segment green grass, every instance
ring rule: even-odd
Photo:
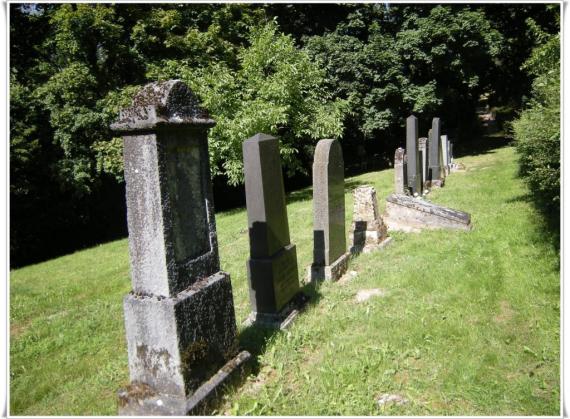
[[[470,232],[435,231],[416,234],[393,233],[393,243],[383,251],[353,258],[350,268],[359,275],[347,283],[326,283],[311,291],[313,302],[287,331],[264,335],[240,328],[242,345],[256,353],[256,366],[243,385],[227,392],[217,413],[267,415],[559,415],[560,411],[560,292],[559,256],[529,198],[527,189],[518,177],[515,151],[509,147],[461,159],[469,170],[452,174],[444,188],[429,195],[432,201],[471,213],[474,229]],[[121,297],[130,290],[127,240],[121,240],[11,272],[10,287],[10,414],[27,415],[113,415],[117,413],[116,390],[129,382]],[[245,262],[248,256],[247,213],[242,209],[216,215],[222,268],[231,274],[238,324],[242,323],[249,311]],[[301,276],[312,256],[312,206],[310,189],[290,194],[288,210],[292,241],[296,244]],[[360,184],[374,184],[381,208],[394,183],[392,169],[347,179],[347,231],[352,213],[351,189]],[[410,401],[404,405],[379,408],[374,400],[383,393],[400,394]],[[387,294],[359,304],[354,301],[358,289],[381,288]]]

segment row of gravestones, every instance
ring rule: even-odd
[[[124,158],[132,290],[123,300],[131,384],[119,392],[119,414],[124,415],[183,415],[193,412],[234,372],[252,356],[246,351],[239,351],[230,275],[220,270],[209,163],[207,132],[215,123],[199,105],[194,95],[182,81],[173,80],[147,85],[135,96],[132,107],[122,110],[112,129],[122,134],[124,139]],[[307,298],[300,290],[296,250],[290,240],[278,140],[262,133],[243,142],[243,156],[250,250],[247,266],[252,312],[247,322],[284,328],[292,320]],[[314,258],[308,273],[310,280],[337,279],[346,271],[350,252],[346,252],[344,192],[344,168],[341,147],[336,140],[320,140],[316,147],[313,170],[314,218]],[[372,187],[362,186],[354,190],[354,214],[351,232],[351,253],[365,252],[383,247],[390,239],[377,207],[376,194]],[[430,173],[438,173],[432,165],[430,160]],[[407,180],[419,176],[416,170]]]
[[[453,145],[446,135],[440,135],[441,126],[440,118],[433,118],[432,125],[427,137],[418,138],[418,119],[412,115],[406,119],[406,149],[398,148],[395,153],[394,163],[395,173],[395,194],[408,194],[416,197],[427,194],[430,188],[443,186],[446,178],[456,167],[453,157]]]

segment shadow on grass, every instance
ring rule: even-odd
[[[538,242],[547,244],[557,251],[560,249],[560,218],[559,214],[553,214],[552,210],[544,205],[529,192],[528,193],[517,196],[506,201],[508,203],[518,203],[516,202],[530,203],[537,211],[541,216],[538,218],[539,222],[535,228],[534,234]]]
[[[281,332],[281,330],[262,327],[255,325],[245,327],[238,336],[240,347],[243,350],[247,350],[252,356],[249,368],[251,374],[257,375],[260,369],[259,360],[259,355],[263,354],[274,336]],[[298,315],[297,319],[293,321],[289,327],[295,327],[295,321],[301,316],[303,316],[305,311],[311,306],[318,304],[322,296],[319,290],[321,282],[303,285],[301,292],[306,295],[308,299]]]
[[[453,150],[454,158],[469,156],[481,155],[493,153],[494,150],[512,145],[512,140],[503,134],[498,135],[488,135],[472,139],[463,143],[453,144]]]

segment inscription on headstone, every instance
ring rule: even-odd
[[[343,275],[348,266],[349,253],[346,248],[345,225],[344,180],[344,165],[342,151],[340,144],[337,140],[325,139],[318,142],[315,151],[313,167],[313,198],[314,220],[314,240],[313,263],[309,270],[309,276],[311,280],[318,280],[322,279],[336,281]]]
[[[250,243],[250,258],[247,263],[252,313],[248,321],[279,328],[293,310],[291,305],[296,301],[300,290],[295,246],[290,243],[289,231],[278,142],[276,138],[263,134],[258,134],[243,142],[244,172]]]
[[[207,131],[214,123],[198,105],[194,95],[183,82],[175,80],[146,85],[134,99],[132,107],[121,111],[119,120],[111,128],[123,134],[130,259],[133,291],[124,298],[125,326],[128,349],[131,386],[120,392],[120,415],[183,415],[187,413],[187,400],[221,368],[231,371],[250,355],[232,359],[237,353],[236,327],[231,284],[229,274],[220,271],[207,146]],[[194,396],[195,403],[199,403],[205,396]],[[145,396],[139,393],[144,386]]]

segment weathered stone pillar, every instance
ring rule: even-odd
[[[428,139],[429,143],[429,156],[428,160],[429,164],[428,171],[428,175],[430,187],[438,187],[443,186],[443,181],[441,171],[441,156],[440,133],[440,119],[436,117],[432,121],[432,125],[431,134]]]
[[[247,263],[252,311],[248,321],[263,326],[285,328],[297,313],[298,306],[303,302],[303,295],[300,291],[296,250],[290,239],[278,140],[266,134],[258,134],[243,142],[243,147],[246,199],[249,229],[250,247],[250,258]]]
[[[422,193],[426,193],[426,188],[425,186],[427,178],[427,137],[422,137],[418,139],[419,145],[419,149],[422,171],[421,169],[422,179],[421,183],[422,187]]]
[[[394,161],[395,183],[395,194],[405,194],[404,177],[405,179],[404,162],[405,150],[402,148],[398,148],[395,153]]]
[[[412,196],[417,196],[422,194],[421,175],[421,162],[418,153],[418,122],[416,116],[410,115],[406,121],[406,143],[407,165],[407,186]]]
[[[132,292],[124,298],[125,327],[127,340],[131,386],[120,392],[120,415],[185,415],[208,395],[202,384],[214,376],[214,382],[210,381],[207,389],[215,385],[218,370],[223,367],[230,370],[247,358],[249,354],[232,359],[237,353],[236,327],[230,276],[220,270],[208,154],[207,131],[215,123],[199,105],[196,98],[183,82],[175,80],[147,85],[135,96],[132,107],[122,110],[119,120],[110,127],[122,133],[124,140],[124,163],[132,286]]]
[[[375,189],[371,186],[366,185],[357,187],[353,192],[354,202],[353,222],[350,235],[351,239],[351,247],[350,252],[354,254],[362,252],[366,253],[383,247],[391,241],[391,237],[388,238],[387,229],[378,211],[378,206]]]
[[[309,278],[313,281],[322,279],[336,281],[346,272],[350,254],[346,250],[344,187],[344,167],[342,151],[340,144],[337,140],[325,139],[318,142],[315,150],[313,168],[313,197],[314,219],[314,242],[313,263],[309,270]]]

